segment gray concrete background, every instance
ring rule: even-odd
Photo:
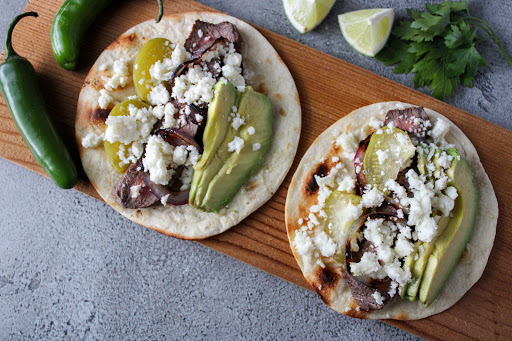
[[[106,205],[75,191],[60,190],[47,179],[0,158],[0,340],[44,339],[99,340],[210,339],[226,339],[415,340],[419,338],[379,321],[363,321],[347,318],[330,310],[313,293],[197,244],[164,236],[126,220]],[[355,52],[343,39],[339,31],[336,15],[347,11],[376,7],[395,7],[399,18],[404,16],[406,7],[423,8],[424,1],[416,0],[370,1],[338,0],[330,14],[316,30],[305,35],[298,34],[286,20],[280,0],[237,0],[200,0],[200,2],[340,58],[408,86],[412,86],[411,75],[393,75],[392,68]],[[512,125],[510,114],[512,69],[491,42],[482,42],[478,49],[490,63],[478,72],[474,88],[459,90],[448,103],[509,129]],[[512,4],[508,1],[486,1],[468,0],[472,14],[484,19],[494,28],[508,52],[512,55]],[[2,41],[9,21],[24,8],[27,0],[0,0],[0,37]]]

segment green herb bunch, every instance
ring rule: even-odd
[[[413,21],[403,21],[393,28],[389,42],[386,46],[376,57],[387,65],[396,65],[393,71],[395,73],[414,73],[413,81],[416,88],[429,86],[433,97],[443,100],[448,97],[461,85],[472,88],[475,74],[479,66],[484,66],[487,62],[475,48],[477,41],[477,29],[481,29],[495,42],[511,66],[512,61],[498,40],[493,30],[485,21],[469,15],[467,0],[461,2],[453,2],[449,1],[438,4],[426,4],[426,11],[422,12],[414,9],[406,9]]]

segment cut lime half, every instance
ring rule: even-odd
[[[348,43],[359,52],[365,55],[373,57],[384,47],[389,37],[394,19],[394,9],[389,8],[385,9],[368,9],[345,13],[338,16],[338,19],[342,34]]]
[[[286,15],[293,26],[301,33],[305,33],[311,30],[321,23],[327,15],[334,4],[335,0],[283,0],[283,4]]]

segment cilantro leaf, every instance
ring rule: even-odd
[[[439,4],[439,8],[448,8],[452,13],[455,12],[465,12],[467,15],[468,13],[467,0],[464,0],[460,2],[452,1],[447,1]]]
[[[386,66],[397,64],[396,65],[393,71],[395,73],[403,73],[408,74],[412,69],[417,60],[415,54],[407,52],[408,45],[401,40],[395,40],[390,44],[376,56],[377,59],[383,61]]]
[[[487,61],[480,55],[474,46],[474,44],[468,47],[451,50],[447,58],[448,65],[447,70],[449,76],[461,76],[465,73],[467,78],[469,76],[473,77],[476,73],[478,66],[482,66],[486,65]]]
[[[451,25],[449,30],[447,31],[444,38],[446,46],[453,49],[457,48],[461,46],[471,45],[475,38],[476,34],[476,28],[471,26],[464,22],[458,25]]]
[[[395,65],[393,73],[414,73],[413,81],[415,88],[430,87],[433,96],[442,100],[448,97],[461,85],[472,88],[475,75],[479,66],[484,66],[487,62],[475,48],[477,31],[479,28],[496,43],[508,62],[512,67],[512,60],[507,54],[490,26],[483,20],[470,16],[467,7],[467,0],[459,1],[448,1],[437,4],[426,4],[424,12],[413,9],[406,9],[412,20],[408,21],[402,21],[393,28],[388,44],[376,57],[386,65]]]
[[[419,29],[420,30],[431,35],[433,39],[433,37],[440,35],[443,33],[446,27],[450,22],[450,9],[447,7],[443,7],[440,9],[436,6],[427,4],[427,7],[431,7],[436,9],[432,13],[428,12],[422,13],[421,17],[411,23],[411,28]]]

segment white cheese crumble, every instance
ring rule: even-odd
[[[252,146],[252,150],[255,151],[259,150],[261,148],[261,144],[259,143],[254,143]]]
[[[130,189],[131,198],[135,199],[139,197],[140,195],[141,187],[143,186],[139,185],[133,185],[135,186],[131,186]]]
[[[216,80],[209,71],[205,72],[199,65],[195,65],[194,67],[189,69],[187,73],[176,78],[174,86],[172,90],[172,96],[182,103],[186,103],[200,105],[206,103],[210,103],[213,97],[213,88],[216,82]]]
[[[380,265],[376,255],[370,252],[363,253],[363,255],[360,262],[354,263],[350,263],[350,268],[351,272],[354,276],[358,276],[375,272],[379,270],[381,266]]]
[[[384,194],[379,190],[375,187],[365,191],[362,197],[361,203],[363,207],[367,207],[367,208],[380,206],[384,200]]]
[[[104,135],[104,133],[98,134],[100,135],[93,133],[88,133],[82,140],[82,146],[85,148],[94,148],[98,146],[103,143]]]
[[[185,146],[183,145],[174,147],[165,141],[159,135],[151,135],[146,146],[146,153],[143,159],[143,163],[145,171],[149,172],[151,181],[162,185],[166,185],[172,177],[177,166],[193,166],[198,160],[200,155],[197,149],[193,145]],[[181,179],[185,187],[190,185],[189,177],[191,178],[190,170],[185,167],[182,173]]]
[[[314,238],[314,243],[319,250],[322,256],[327,257],[333,256],[337,250],[337,246],[335,242],[326,233],[322,231]]]
[[[233,141],[229,142],[228,145],[228,152],[234,152],[235,150],[238,155],[243,148],[244,146],[244,140],[241,138],[237,136],[235,136]]]
[[[339,135],[335,142],[338,146],[340,146],[347,155],[349,158],[353,158],[357,150],[359,145],[356,139],[352,133],[344,133],[340,135]]]
[[[180,186],[180,191],[185,191],[190,189],[194,171],[193,166],[186,166],[188,167],[184,167],[180,175],[179,179],[182,184],[181,188]]]
[[[162,82],[170,81],[173,73],[178,66],[182,63],[190,59],[191,57],[190,52],[189,54],[183,46],[184,45],[176,44],[170,58],[165,58],[161,61],[157,61],[155,64],[151,65],[149,72],[150,72],[151,82],[155,84],[158,84]]]
[[[379,164],[384,165],[389,157],[389,155],[388,151],[378,149],[376,152],[378,159]]]
[[[145,142],[157,120],[153,113],[151,108],[144,108],[140,109],[129,103],[128,108],[129,115],[114,116],[110,115],[106,120],[107,128],[105,132],[105,140],[111,143],[120,142],[127,145],[132,142],[137,141]]]
[[[337,190],[342,192],[353,193],[355,192],[356,180],[355,176],[350,175],[348,175],[344,177],[343,178],[339,184]]]
[[[153,108],[153,115],[158,119],[163,119],[163,128],[172,128],[176,126],[177,122],[174,116],[176,112],[176,108],[173,104],[169,102],[164,105],[158,105],[154,107]]]
[[[253,126],[249,126],[247,130],[248,134],[250,135],[254,135],[255,133],[255,128]]]
[[[166,88],[163,84],[159,84],[151,89],[151,90],[147,97],[148,101],[153,105],[163,105],[170,101],[170,95]]]
[[[160,201],[162,202],[160,203],[164,206],[166,206],[168,198],[169,198],[170,194],[167,194],[163,196]]]
[[[104,88],[110,91],[116,89],[120,87],[122,88],[126,87],[128,78],[128,75],[116,73],[111,77],[103,76],[101,77],[105,82]],[[116,70],[125,70],[119,66]]]
[[[372,296],[375,300],[376,303],[380,305],[382,305],[384,300],[383,296],[381,295],[379,291],[375,291],[372,295]]]
[[[372,116],[369,122],[368,123],[369,127],[373,128],[374,129],[378,129],[382,126],[383,122],[383,121],[379,119],[375,116]]]
[[[134,163],[142,156],[143,150],[143,144],[137,141],[131,144],[127,149],[125,144],[119,144],[119,149],[117,155],[120,161],[118,165],[121,168],[132,163]]]
[[[144,169],[150,173],[150,180],[158,184],[166,185],[172,177],[174,173],[174,169],[168,169],[173,163],[174,148],[166,142],[159,135],[154,135],[150,137],[146,146],[146,153],[143,161]]]
[[[245,119],[244,117],[240,117],[240,114],[238,113],[236,113],[232,119],[231,126],[234,128],[232,129],[238,130],[241,126],[245,124]]]
[[[242,55],[235,50],[233,43],[229,43],[227,47],[228,48],[224,47],[224,54],[222,70],[222,76],[224,77],[236,87],[238,91],[243,92],[245,91],[245,80],[242,74]]]
[[[449,131],[450,127],[448,123],[444,120],[440,118],[438,118],[436,122],[435,122],[431,131],[431,136],[433,139],[435,143],[440,143],[442,144],[446,135]]]
[[[114,101],[114,98],[109,94],[107,90],[103,89],[100,89],[100,95],[98,99],[98,103],[101,109],[107,109],[108,105]]]
[[[302,256],[307,256],[311,253],[314,248],[313,241],[309,235],[304,231],[297,231],[294,239],[292,244],[294,245],[297,252]]]

